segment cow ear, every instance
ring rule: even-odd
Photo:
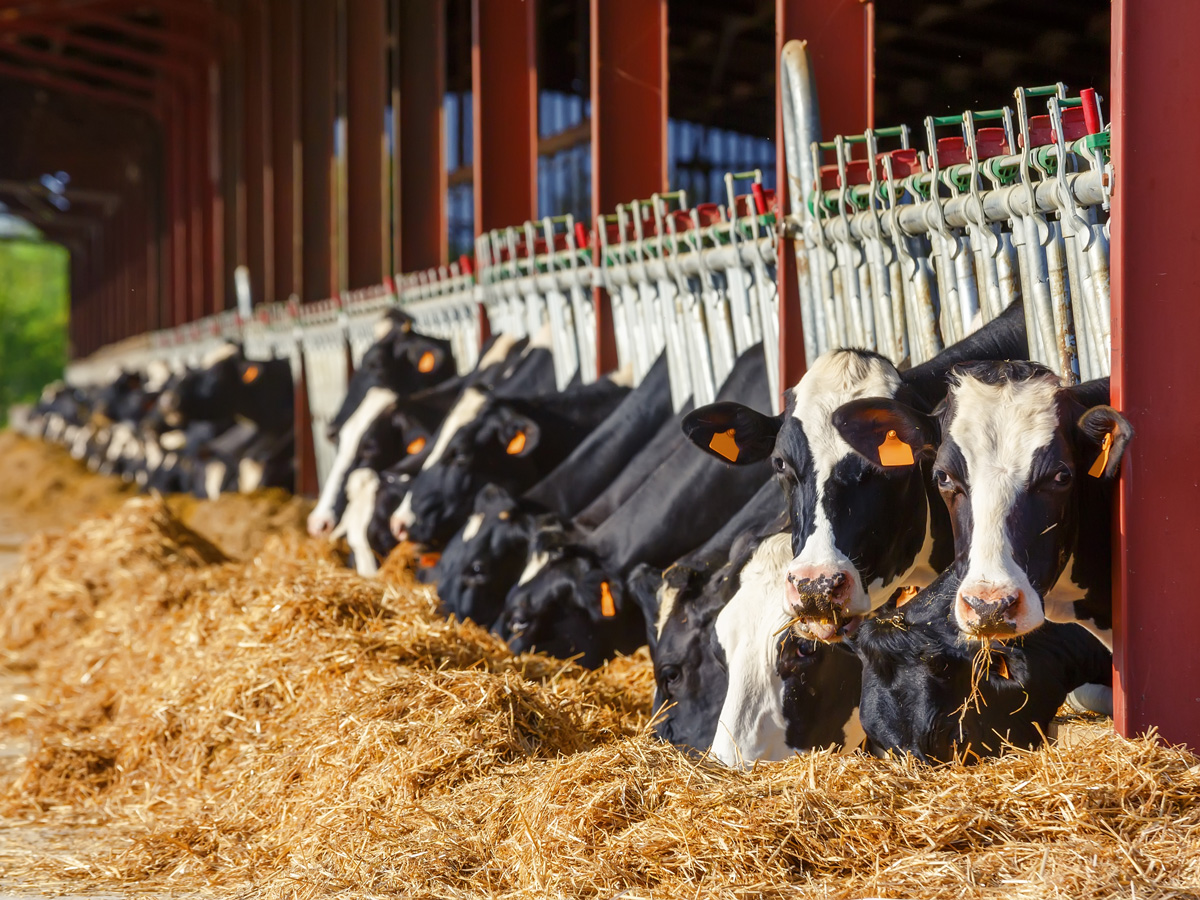
[[[782,423],[782,417],[770,417],[735,402],[718,402],[695,410],[683,418],[682,427],[687,438],[699,448],[725,462],[746,465],[765,460],[772,453],[777,435]]]
[[[1078,419],[1077,426],[1083,436],[1085,445],[1093,458],[1084,458],[1083,463],[1090,466],[1088,474],[1096,478],[1111,479],[1116,477],[1125,450],[1134,433],[1132,426],[1122,414],[1110,406],[1100,405],[1089,409]]]
[[[583,584],[583,595],[581,599],[591,620],[599,623],[616,619],[624,604],[625,589],[618,579],[610,577],[604,572],[596,572],[596,578],[587,577]]]
[[[524,416],[510,415],[497,431],[498,438],[507,455],[515,457],[527,457],[537,447],[540,437],[540,430],[537,424]]]
[[[898,401],[881,398],[866,398],[849,402],[838,408],[832,416],[832,422],[845,441],[861,456],[874,465],[885,470],[906,471],[935,454],[939,431],[936,420]]]

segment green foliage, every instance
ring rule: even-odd
[[[46,384],[62,376],[66,361],[69,296],[69,253],[61,246],[44,242],[0,241],[0,427],[4,424],[10,404],[33,401]]]

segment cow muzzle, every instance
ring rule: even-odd
[[[855,627],[860,617],[850,613],[849,607],[854,587],[854,577],[842,570],[804,566],[789,569],[786,580],[785,597],[785,609],[792,618],[793,631],[802,638],[826,642],[837,642]]]
[[[981,637],[1004,637],[1016,634],[1025,604],[1024,592],[1009,585],[966,584],[959,589],[955,605],[955,615],[961,628],[967,633]]]
[[[331,516],[327,513],[314,510],[309,516],[307,520],[307,529],[310,536],[315,537],[328,537],[332,532],[336,524]]]

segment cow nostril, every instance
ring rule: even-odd
[[[842,587],[846,581],[846,575],[842,572],[837,572],[830,577],[831,584],[834,589]]]

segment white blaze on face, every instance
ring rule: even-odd
[[[219,498],[226,473],[226,465],[220,461],[213,461],[205,464],[204,471],[205,492],[208,500],[215,500]]]
[[[476,371],[482,371],[493,365],[497,365],[505,360],[518,340],[515,336],[507,334],[498,335],[488,350],[479,360],[476,366]]]
[[[1025,599],[1018,605],[1014,624],[1019,635],[1038,627],[1044,619],[1040,598],[1014,557],[1006,522],[1019,494],[1027,488],[1035,455],[1051,443],[1059,426],[1056,398],[1060,385],[1056,377],[1044,376],[1021,381],[989,384],[966,376],[950,388],[954,411],[947,435],[962,454],[970,487],[972,529],[967,568],[958,597],[992,591],[1001,596],[1020,592]],[[967,630],[960,616],[961,601],[954,606],[960,628]]]
[[[547,320],[530,340],[523,352],[522,357],[528,356],[529,353],[536,349],[544,349],[551,350],[553,346],[553,339],[552,334],[551,325]]]
[[[146,372],[145,389],[150,392],[159,392],[171,377],[171,371],[168,365],[164,362],[160,360],[156,360],[149,363],[146,368]]]
[[[179,451],[186,445],[187,439],[186,432],[181,430],[174,430],[163,433],[159,438],[159,442],[163,449],[169,451]]]
[[[850,576],[851,584],[845,612],[850,615],[862,614],[884,603],[890,595],[892,584],[864,586],[852,561],[836,544],[833,528],[825,510],[824,493],[837,463],[854,452],[833,424],[833,414],[842,405],[860,398],[894,398],[902,382],[897,371],[887,360],[863,356],[853,351],[832,351],[819,357],[793,390],[795,400],[793,415],[801,424],[808,444],[815,480],[814,530],[787,569],[800,578],[811,577],[814,572],[834,573],[843,572]]]
[[[660,585],[657,592],[659,604],[658,614],[656,618],[655,628],[657,637],[661,638],[665,625],[670,618],[678,601],[680,590],[676,587],[668,585],[665,580]]]
[[[263,483],[264,475],[264,466],[261,462],[248,458],[241,458],[238,465],[238,491],[243,494],[249,494],[259,489]]]
[[[462,533],[462,541],[468,542],[474,539],[479,533],[485,517],[484,513],[474,513],[468,519]]]
[[[779,633],[789,622],[782,603],[784,578],[791,555],[790,533],[783,533],[768,538],[761,543],[741,572],[739,589],[719,615],[716,622],[716,637],[726,657],[729,686],[720,715],[712,748],[713,755],[728,765],[750,764],[757,760],[777,760],[789,757],[794,752],[786,745],[786,722],[783,709],[783,684],[776,667]]]
[[[341,520],[333,533],[332,537],[345,536],[354,556],[356,570],[360,575],[373,576],[379,571],[375,554],[368,541],[368,529],[374,513],[375,502],[380,481],[378,474],[369,468],[359,468],[350,473],[346,481],[347,504]]]
[[[341,428],[334,461],[324,483],[317,503],[309,516],[307,524],[309,534],[314,537],[326,533],[334,526],[333,511],[346,476],[359,448],[363,436],[372,423],[399,398],[393,391],[380,387],[371,387]]]
[[[621,387],[626,387],[630,388],[634,387],[634,369],[631,361],[623,367],[610,373],[607,377],[614,385]]]
[[[530,557],[518,581],[518,586],[523,586],[533,580],[549,563],[549,554],[544,552],[535,552]]]
[[[376,342],[380,341],[387,337],[391,332],[394,326],[393,320],[385,316],[376,322],[373,328],[373,337]]]

